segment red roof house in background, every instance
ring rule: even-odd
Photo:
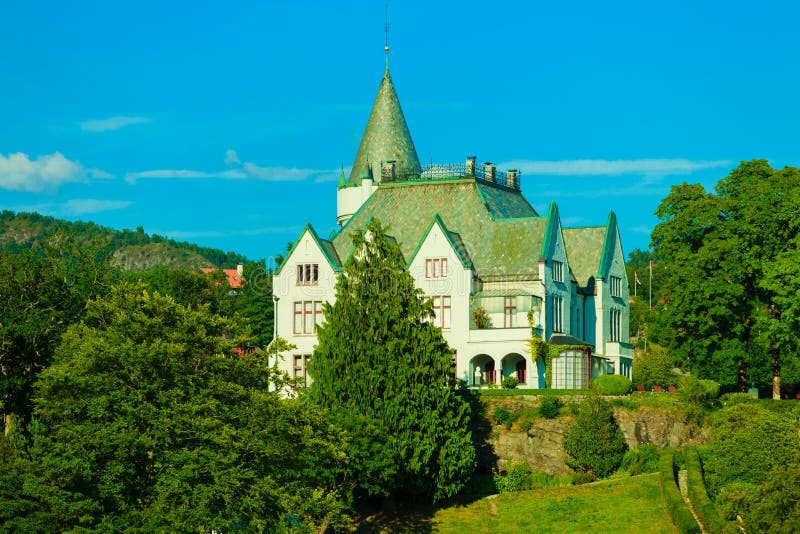
[[[227,278],[228,284],[231,289],[238,289],[242,287],[243,279],[243,265],[239,264],[236,269],[201,268],[202,273],[213,273],[220,270],[223,271]]]

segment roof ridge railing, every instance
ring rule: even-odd
[[[484,182],[493,183],[514,190],[521,190],[520,172],[516,170],[499,171],[490,162],[481,167],[471,164],[437,164],[431,163],[421,170],[398,167],[394,161],[382,163],[381,176],[383,182],[410,182],[467,179],[476,179]]]

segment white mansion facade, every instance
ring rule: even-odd
[[[337,221],[342,227],[329,239],[322,239],[310,224],[304,229],[273,279],[277,335],[297,347],[280,357],[279,364],[290,376],[303,377],[317,341],[315,326],[323,321],[322,302],[333,302],[337,277],[352,250],[351,234],[361,231],[372,218],[379,219],[400,247],[416,285],[433,300],[436,323],[455,352],[455,376],[473,386],[499,385],[506,376],[517,376],[521,388],[545,388],[545,362],[531,357],[529,343],[532,336],[565,348],[552,363],[552,388],[586,388],[593,377],[610,372],[630,376],[633,350],[629,344],[629,291],[616,217],[612,211],[605,226],[564,228],[554,202],[545,214],[539,215],[522,195],[519,174],[514,170],[500,172],[490,162],[479,166],[473,156],[461,164],[421,167],[387,67],[349,178],[342,173],[337,190]]]

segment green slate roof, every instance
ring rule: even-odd
[[[450,181],[381,184],[332,241],[340,258],[347,258],[352,248],[352,234],[363,228],[371,218],[378,218],[383,225],[389,225],[388,232],[395,237],[405,258],[411,258],[421,240],[429,229],[435,216],[439,215],[453,242],[459,249],[459,255],[471,262],[477,275],[481,277],[523,276],[530,278],[538,278],[538,263],[547,219],[539,216],[520,193],[470,178]]]
[[[351,171],[347,185],[359,185],[363,177],[367,176],[371,168],[376,181],[381,181],[380,164],[388,160],[396,161],[397,168],[419,174],[421,169],[418,157],[393,84],[387,65]]]
[[[594,227],[562,228],[569,265],[580,287],[586,287],[590,285],[590,279],[595,276],[599,270],[604,248],[604,244],[607,228],[606,226],[592,226]]]

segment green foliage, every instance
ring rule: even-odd
[[[527,461],[523,460],[519,462],[509,461],[507,467],[505,476],[495,475],[495,484],[500,493],[504,493],[517,491],[528,488],[528,477],[533,473]]]
[[[473,310],[472,314],[472,318],[475,328],[482,329],[489,328],[491,324],[490,318],[485,308],[480,305]]]
[[[322,305],[326,321],[318,329],[318,344],[308,369],[313,381],[309,393],[312,401],[336,414],[360,414],[369,425],[373,438],[384,444],[381,460],[394,471],[390,472],[379,466],[369,472],[386,480],[379,493],[405,492],[424,495],[436,501],[455,495],[463,486],[475,467],[475,453],[469,428],[470,408],[452,388],[452,351],[442,336],[441,330],[429,321],[433,314],[431,300],[424,300],[408,272],[397,243],[385,238],[386,229],[375,219],[367,225],[365,234],[357,233],[354,237],[355,250],[338,278],[335,303]],[[359,486],[367,493],[376,494],[378,489],[362,476]],[[367,452],[355,450],[357,456],[367,459]]]
[[[695,377],[690,375],[685,375],[680,378],[677,392],[680,399],[687,404],[686,419],[691,422],[698,424],[702,423],[705,411],[712,407],[719,394],[719,384],[710,380],[699,380]]]
[[[502,384],[503,389],[516,389],[519,383],[518,379],[514,376],[508,376],[503,379]]]
[[[592,387],[597,389],[598,392],[602,395],[617,396],[630,394],[631,388],[631,380],[625,376],[619,375],[602,375],[593,380]]]
[[[506,429],[510,429],[514,421],[518,418],[518,414],[509,410],[503,406],[497,406],[493,411],[492,416],[493,420],[498,424],[504,425]]]
[[[0,466],[0,487],[23,480],[8,491],[0,491],[0,520],[17,531],[53,530],[140,531],[228,531],[235,522],[260,531],[276,529],[289,511],[311,530],[323,524],[346,529],[350,523],[346,477],[348,442],[315,408],[298,400],[282,399],[268,387],[277,380],[263,361],[251,356],[237,357],[232,348],[249,343],[249,333],[240,321],[212,314],[206,306],[189,309],[170,297],[148,292],[143,285],[121,284],[106,297],[90,301],[84,320],[68,329],[50,367],[42,372],[36,387],[35,418],[29,427],[30,441]]]
[[[659,465],[659,470],[662,493],[667,509],[673,522],[681,534],[701,534],[701,529],[688,507],[681,494],[676,482],[672,451],[666,450],[662,452]]]
[[[24,423],[31,411],[30,397],[32,385],[37,376],[51,361],[56,345],[69,325],[79,321],[84,313],[87,301],[106,292],[114,275],[103,242],[77,243],[73,236],[58,234],[19,253],[0,251],[0,323],[0,406],[6,414],[18,414]]]
[[[796,215],[800,210],[800,171],[792,166],[776,171],[764,159],[742,163],[717,183],[714,193],[709,193],[699,184],[682,184],[674,187],[655,212],[661,221],[652,232],[653,253],[668,265],[658,311],[653,318],[652,338],[671,349],[683,367],[699,377],[711,379],[725,386],[737,386],[741,392],[751,380],[771,377],[774,396],[779,397],[782,371],[787,362],[797,360],[798,328],[800,324],[800,305],[796,296],[800,290],[800,239],[798,235],[800,224]]]
[[[642,444],[639,448],[626,451],[619,469],[628,472],[631,476],[658,471],[659,467],[660,456],[658,448],[650,444]]]
[[[621,463],[627,448],[622,434],[614,419],[610,405],[603,399],[596,395],[590,395],[581,403],[575,422],[564,437],[563,442],[564,449],[567,454],[565,461],[569,467],[580,472],[585,472],[597,477],[605,477],[615,471]]]
[[[632,373],[632,383],[635,385],[644,385],[649,392],[656,385],[664,387],[675,386],[679,377],[673,371],[674,363],[669,351],[662,347],[651,344],[647,351],[637,351],[633,360]]]
[[[710,419],[712,440],[703,453],[706,483],[711,497],[716,498],[722,488],[733,482],[744,482],[756,485],[763,483],[772,469],[793,464],[795,460],[795,451],[800,450],[797,421],[792,417],[773,412],[756,403],[732,405],[717,412]]]
[[[715,506],[709,497],[706,488],[699,456],[696,448],[691,446],[684,449],[687,472],[687,487],[690,500],[701,522],[707,531],[715,534],[723,532],[735,532],[735,530],[729,530],[726,523],[721,517]]]
[[[770,473],[757,491],[748,494],[745,498],[748,502],[748,510],[744,514],[745,531],[756,533],[793,533],[800,532],[800,486],[798,482],[800,478],[800,464],[795,463],[789,466],[776,468]]]
[[[540,403],[539,412],[541,416],[546,419],[553,419],[558,417],[562,402],[558,397],[542,397]]]

